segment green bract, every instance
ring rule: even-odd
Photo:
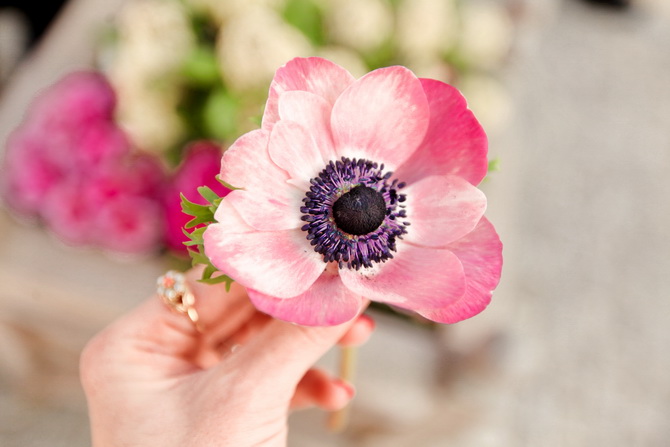
[[[230,289],[233,279],[224,274],[213,276],[219,270],[213,265],[204,252],[203,235],[209,224],[216,222],[214,214],[220,203],[222,198],[209,187],[204,186],[197,189],[200,194],[208,203],[206,206],[189,201],[182,193],[181,198],[182,211],[186,214],[193,217],[184,227],[184,233],[190,240],[184,243],[188,248],[188,252],[192,260],[192,267],[201,264],[205,266],[202,277],[200,281],[209,284],[226,283],[226,290]],[[229,186],[224,184],[227,188],[234,189]]]

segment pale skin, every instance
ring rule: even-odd
[[[196,298],[196,305],[203,331],[198,332],[188,317],[171,311],[155,296],[113,323],[92,339],[85,348],[81,360],[81,379],[88,401],[93,447],[160,446],[164,447],[247,446],[286,446],[288,413],[293,410],[313,406],[332,411],[344,407],[354,396],[354,388],[312,365],[335,344],[357,345],[366,341],[374,327],[373,321],[365,315],[339,326],[314,328],[303,327],[272,319],[256,311],[241,286],[234,284],[228,293],[223,286],[206,285],[195,281],[199,272],[192,271],[187,274],[188,283]]]

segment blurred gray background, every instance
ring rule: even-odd
[[[482,187],[489,197],[489,218],[496,224],[505,245],[503,278],[490,308],[477,317],[434,334],[412,330],[380,315],[378,332],[360,354],[357,397],[348,431],[337,436],[324,432],[321,412],[310,411],[292,416],[291,446],[590,446],[666,446],[670,437],[670,36],[670,8],[664,0],[635,1],[625,10],[591,6],[577,0],[531,2],[515,51],[502,75],[512,103],[509,125],[491,135],[491,155],[500,159],[500,167]],[[102,259],[95,253],[75,253],[33,228],[23,226],[2,213],[0,223],[0,446],[89,446],[85,403],[76,378],[78,350],[105,323],[151,293],[153,280],[166,266],[148,260],[142,266]],[[20,120],[26,97],[78,63],[83,43],[56,34],[11,82],[0,98],[0,138]],[[85,5],[70,13],[81,23],[114,11],[114,1],[100,11]],[[334,363],[334,352],[323,363]],[[60,57],[48,57],[61,47]]]

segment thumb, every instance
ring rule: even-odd
[[[296,385],[307,371],[351,328],[356,319],[337,326],[321,327],[307,327],[272,319],[239,353],[242,358],[238,359],[248,366],[248,372],[257,376],[260,383],[276,384],[280,381],[286,381]]]

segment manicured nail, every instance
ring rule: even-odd
[[[334,385],[343,390],[347,393],[349,399],[352,399],[355,395],[355,388],[349,383],[343,380],[339,379],[334,379],[333,382]]]
[[[361,314],[358,318],[359,321],[365,322],[365,324],[367,324],[370,329],[374,329],[376,325],[374,319],[370,316],[366,314]]]

